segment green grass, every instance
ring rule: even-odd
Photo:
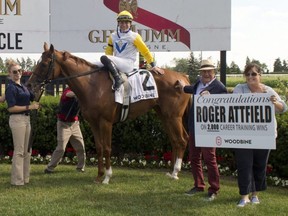
[[[46,165],[32,165],[31,176],[31,181],[29,185],[15,187],[9,184],[11,164],[1,164],[0,183],[0,216],[27,215],[39,215],[43,216],[50,215],[56,216],[69,215],[70,216],[83,215],[87,216],[92,215],[155,215],[212,215],[216,216],[231,215],[288,215],[288,202],[287,189],[273,187],[269,187],[268,190],[260,194],[261,204],[257,206],[250,205],[244,208],[237,208],[236,204],[239,198],[236,179],[233,177],[221,177],[221,192],[215,201],[211,202],[205,201],[206,193],[201,193],[192,197],[184,195],[184,192],[192,187],[193,182],[191,173],[183,171],[180,174],[180,180],[174,181],[165,176],[166,170],[161,170],[117,168],[113,168],[113,176],[109,185],[96,184],[93,182],[97,173],[96,167],[87,167],[85,173],[77,173],[74,166],[60,165],[56,168],[55,173],[49,175],[42,173]]]
[[[265,83],[273,81],[275,81],[279,80],[279,79],[283,81],[283,80],[288,81],[288,74],[284,74],[280,75],[274,74],[273,75],[269,74],[263,74],[261,78],[261,82]],[[227,75],[226,80],[228,84],[230,82],[234,84],[235,83],[244,83],[245,81],[245,76],[244,78],[242,74],[241,75],[233,76],[228,76]]]

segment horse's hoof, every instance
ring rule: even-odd
[[[109,178],[105,178],[102,182],[102,184],[109,184],[109,180],[111,180]]]
[[[94,180],[95,185],[96,184],[101,184],[101,179],[97,178]]]
[[[167,176],[172,179],[177,180],[179,180],[179,177],[171,174],[168,172],[167,171],[166,176]]]

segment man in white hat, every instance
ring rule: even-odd
[[[202,155],[208,170],[208,182],[210,186],[208,189],[208,200],[211,201],[215,199],[217,195],[220,188],[219,178],[219,174],[216,157],[216,148],[200,147],[195,147],[194,126],[194,107],[192,103],[189,118],[189,157],[191,161],[192,172],[194,180],[194,187],[184,194],[193,195],[199,192],[203,192],[205,187],[203,171],[202,166]],[[227,93],[227,89],[221,82],[216,79],[216,68],[210,58],[201,62],[200,72],[200,76],[198,80],[194,85],[184,87],[180,81],[180,86],[182,85],[183,91],[186,93],[190,93],[194,95],[215,94],[220,94]]]

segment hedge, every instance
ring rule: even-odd
[[[162,151],[170,151],[170,146],[168,138],[162,128],[161,122],[159,121],[155,112],[152,111],[134,120],[131,120],[114,125],[112,137],[112,152],[113,156],[122,156],[125,154],[137,154],[154,153],[160,155]],[[57,145],[56,137],[57,133],[56,126],[57,122],[56,115],[58,107],[59,97],[44,96],[41,100],[41,108],[37,113],[36,117],[33,118],[31,113],[31,123],[34,129],[34,136],[33,149],[43,156],[47,154],[51,154]],[[13,149],[12,137],[8,122],[9,116],[6,104],[0,104],[0,117],[2,124],[0,131],[0,155],[5,155]],[[88,124],[80,114],[80,126],[85,142],[87,154],[96,154],[93,136]]]
[[[129,156],[130,158],[142,156],[147,158],[160,159],[166,154],[171,152],[171,146],[168,138],[162,127],[161,123],[154,111],[151,111],[146,114],[137,118],[137,119],[115,124],[113,128],[112,141],[112,156],[121,158]],[[41,108],[37,113],[35,118],[31,118],[31,122],[34,127],[34,137],[33,148],[35,153],[45,156],[52,153],[57,144],[56,139],[56,114],[58,106],[59,97],[44,96],[41,100]],[[288,154],[287,142],[288,138],[288,132],[287,128],[288,120],[288,112],[277,116],[278,127],[277,150],[272,150],[269,161],[273,168],[273,172],[280,177],[288,177],[288,166],[287,162]],[[0,119],[2,123],[0,130],[0,156],[5,156],[10,154],[13,149],[13,145],[11,133],[8,122],[9,115],[7,109],[6,104],[0,104]],[[92,133],[88,124],[80,114],[80,125],[85,142],[87,157],[97,154]],[[233,150],[218,148],[217,153],[218,163],[223,166],[227,166],[232,170],[236,170],[234,159]],[[183,161],[187,161],[187,150]]]

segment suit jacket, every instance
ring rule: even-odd
[[[189,125],[188,123],[189,129],[189,133],[194,133],[194,95],[196,94],[197,88],[200,82],[200,80],[199,80],[193,85],[189,86],[185,86],[183,90],[184,90],[185,93],[188,93],[193,94],[193,100],[191,108],[189,114]],[[223,94],[227,93],[227,90],[223,83],[216,79],[213,82],[204,89],[200,93],[204,91],[209,91],[210,94]]]

